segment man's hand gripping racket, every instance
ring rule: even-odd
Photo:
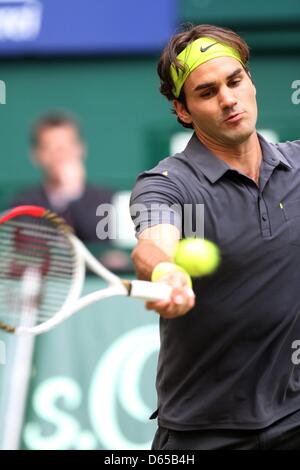
[[[111,296],[128,296],[148,301],[167,300],[171,297],[172,287],[164,283],[121,279],[103,266],[87,249],[84,245],[73,233],[72,229],[57,215],[43,208],[36,206],[20,206],[6,212],[0,216],[0,328],[8,332],[18,334],[40,334],[48,331],[81,309],[92,303]],[[96,291],[80,298],[84,283],[86,266],[101,278],[108,282],[108,287]],[[28,311],[33,313],[28,319]]]

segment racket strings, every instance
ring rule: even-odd
[[[62,308],[71,285],[74,273],[76,268],[73,253],[73,248],[70,242],[63,232],[49,220],[28,216],[22,216],[13,219],[0,225],[0,321],[13,327],[24,326],[34,326],[50,318]]]

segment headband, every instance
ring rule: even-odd
[[[178,69],[173,63],[170,68],[171,77],[173,78],[174,87],[172,91],[175,97],[178,98],[185,81],[191,72],[200,65],[212,59],[227,56],[237,59],[244,67],[245,65],[241,58],[240,54],[233,48],[217,41],[215,39],[207,37],[201,37],[188,45],[181,53],[177,55],[177,60],[184,66],[184,70]]]

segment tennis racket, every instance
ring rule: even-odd
[[[0,328],[10,333],[21,334],[32,334],[36,335],[49,331],[75,313],[90,304],[105,298],[115,296],[126,296],[146,300],[166,300],[170,298],[172,288],[166,284],[135,280],[123,280],[103,266],[74,234],[72,228],[67,225],[64,220],[52,212],[41,207],[35,206],[18,206],[0,215]],[[86,266],[92,271],[108,283],[108,287],[96,291],[81,297],[85,276]]]

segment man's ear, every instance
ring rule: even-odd
[[[175,111],[177,115],[181,121],[187,124],[192,124],[192,120],[191,116],[184,106],[181,102],[177,100],[173,100],[173,106]]]

